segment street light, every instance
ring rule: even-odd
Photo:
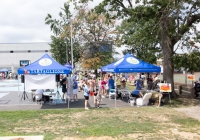
[[[66,40],[66,60],[68,64],[68,50],[67,41],[67,37]]]

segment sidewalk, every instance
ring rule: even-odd
[[[60,98],[59,102],[63,104],[50,105],[48,102],[41,105],[42,104],[37,104],[31,100],[31,93],[27,92],[26,93],[28,96],[28,98],[22,98],[22,94],[24,90],[24,84],[19,82],[16,80],[0,80],[0,110],[3,111],[10,110],[8,111],[15,110],[31,110],[50,109],[67,109],[68,107],[68,103],[64,103]],[[109,100],[108,98],[103,98],[101,103],[100,106],[101,107],[105,108],[124,107],[130,107],[130,104],[128,104],[128,100],[129,99],[125,98],[122,100],[116,100],[116,103],[114,99]],[[73,102],[69,102],[69,108],[84,108],[84,103],[85,101],[83,93],[79,92],[78,95],[78,99],[80,100]],[[95,107],[94,106],[94,101],[93,96],[90,96],[89,103],[91,108]],[[58,90],[62,97],[62,89],[60,88]],[[19,87],[19,92],[18,93],[18,89]]]

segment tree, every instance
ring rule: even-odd
[[[115,31],[114,27],[115,21],[111,21],[107,22],[105,16],[101,14],[98,14],[82,6],[82,8],[78,7],[78,14],[76,17],[78,23],[79,21],[79,28],[77,29],[79,41],[81,41],[85,49],[85,50],[82,56],[82,65],[84,68],[95,69],[95,70],[101,67],[102,66],[112,62],[113,58],[113,53],[115,53],[113,46],[116,38],[117,37],[112,35]]]
[[[134,23],[134,30],[133,34],[136,34],[144,30],[145,28],[150,30],[151,34],[143,34],[142,37],[146,39],[153,35],[155,38],[160,40],[160,47],[162,48],[163,60],[163,71],[164,69],[163,78],[172,84],[172,89],[174,89],[174,81],[173,76],[174,66],[173,55],[175,54],[174,49],[175,51],[175,46],[180,40],[186,36],[190,36],[191,34],[199,33],[197,32],[193,32],[192,33],[192,29],[195,29],[195,24],[198,24],[200,20],[200,1],[198,0],[140,0],[136,0],[136,3],[134,3],[130,0],[104,0],[95,8],[96,12],[103,13],[109,18],[113,18],[128,19]],[[110,16],[108,11],[116,11],[116,16]],[[107,12],[104,7],[110,5],[110,8]],[[87,2],[89,0],[80,0],[83,2]],[[173,95],[176,96],[174,93],[173,91]]]
[[[66,56],[66,45],[63,39],[59,38],[60,37],[51,36],[51,40],[53,41],[49,44],[51,46],[51,50],[50,50],[52,53],[52,57],[58,62],[64,65],[67,61],[66,62],[66,57],[62,57],[62,56]]]
[[[200,69],[200,52],[198,51],[199,47],[196,45],[195,45],[194,41],[188,41],[190,42],[186,42],[186,44],[184,44],[188,46],[187,51],[187,53],[180,54],[176,54],[173,56],[173,60],[175,63],[175,67],[176,69],[180,69],[182,68],[187,71],[188,71],[192,74],[194,74],[194,72]]]
[[[64,3],[64,8],[60,8],[64,11],[59,13],[60,19],[61,20],[55,19],[54,20],[50,14],[47,14],[47,16],[45,19],[45,24],[50,25],[50,29],[52,30],[55,35],[56,36],[51,36],[52,43],[50,43],[52,55],[52,57],[56,59],[59,63],[64,64],[67,62],[69,62],[71,63],[71,40],[72,41],[73,45],[73,56],[74,64],[78,62],[82,53],[82,49],[83,50],[80,46],[78,41],[75,35],[75,30],[71,31],[70,25],[73,24],[72,20],[70,24],[70,21],[72,16],[69,9],[70,7],[69,3]],[[73,36],[72,36],[71,35],[71,32],[73,32]],[[72,40],[71,39],[71,37],[72,37]]]
[[[141,23],[143,25],[137,26],[138,23],[133,22],[133,20],[131,19],[125,19],[119,27],[118,25],[118,30],[121,35],[121,44],[126,46],[127,49],[123,51],[123,54],[126,54],[127,52],[131,53],[138,58],[144,61],[155,64],[158,56],[161,52],[161,50],[159,46],[159,40],[156,38],[154,36],[151,30]],[[144,38],[144,36],[147,34],[151,35],[147,38]],[[137,31],[136,27],[139,28],[140,32],[135,32]],[[149,23],[150,25],[150,22]]]

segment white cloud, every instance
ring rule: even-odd
[[[52,34],[51,30],[50,32],[50,27],[49,25],[45,25],[45,17],[46,17],[48,13],[52,15],[53,19],[58,19],[59,17],[59,13],[64,6],[64,3],[68,1],[66,0],[1,0],[0,3],[0,10],[1,8],[0,17],[0,43],[13,43],[44,42],[51,42],[50,37]],[[92,3],[89,5],[93,6],[98,3],[96,2],[98,1]],[[99,3],[101,0],[97,2]]]
[[[0,17],[0,43],[12,43],[33,42],[50,42],[50,37],[52,33],[50,29],[49,25],[45,25],[45,18],[49,12],[53,17],[57,19],[58,15],[61,10],[60,8],[63,7],[65,1],[67,0],[34,0],[30,1],[26,0],[9,0],[3,1],[4,0],[0,1],[0,10],[1,8]]]
[[[46,17],[48,13],[52,15],[53,19],[58,19],[59,17],[59,13],[64,6],[64,3],[68,1],[64,0],[0,0],[0,10],[1,8],[0,17],[0,43],[21,43],[42,42],[49,42],[51,41],[50,37],[52,34],[51,30],[49,25],[45,25],[45,17]],[[103,0],[99,0],[92,3],[89,3],[89,7],[91,8],[100,3]],[[121,51],[125,48],[123,47],[115,49],[121,54],[116,56],[117,57],[121,57],[122,55]]]

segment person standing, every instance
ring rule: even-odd
[[[133,80],[133,75],[131,73],[129,77],[129,82],[131,83]]]
[[[100,103],[102,98],[101,94],[102,93],[98,91],[100,90],[96,89],[96,92],[94,94],[94,104],[96,108],[100,108]]]
[[[107,83],[104,79],[104,77],[102,77],[101,82],[101,88],[102,94],[102,98],[105,98],[107,93],[106,90],[106,85]]]
[[[73,99],[74,101],[78,101],[78,83],[75,78],[74,80],[73,78]]]
[[[62,92],[63,92],[62,96],[62,100],[65,100],[65,95],[67,91],[66,85],[67,83],[66,77],[63,78],[61,84],[62,82]]]
[[[120,80],[121,86],[122,88],[126,88],[126,81],[127,83],[125,76],[126,75],[122,75],[122,78]]]
[[[109,89],[115,89],[114,82],[114,80],[111,75],[108,81],[108,85]]]
[[[199,97],[200,87],[200,78],[199,81],[195,82],[194,88],[195,90],[195,96],[196,94],[195,98],[198,98]]]
[[[128,76],[130,76],[126,73],[125,74],[125,78],[127,82],[128,80]]]
[[[89,87],[90,92],[94,92],[95,91],[96,85],[95,81],[91,76],[89,80],[88,79]]]
[[[88,88],[89,85],[87,81],[84,86],[84,91],[85,105],[85,109],[88,110],[89,110],[88,106],[89,100],[89,93],[90,95],[89,90],[89,86]]]
[[[78,101],[78,94],[77,96],[78,92],[78,83],[75,78],[74,80],[73,78],[73,99],[74,101]]]
[[[147,80],[148,90],[152,90],[153,84],[153,80],[152,75],[149,75],[149,78]]]

